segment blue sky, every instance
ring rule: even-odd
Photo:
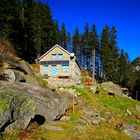
[[[79,28],[80,32],[83,32],[83,29],[86,22],[88,22],[91,27],[92,24],[96,24],[98,32],[100,35],[102,28],[107,24],[111,26],[114,24],[117,30],[118,40],[118,46],[121,50],[122,48],[127,52],[128,52],[130,59],[131,60],[135,59],[138,56],[140,56],[140,0],[43,0],[44,2],[47,1],[49,4],[52,11],[53,19],[57,19],[60,25],[63,21],[65,23],[66,29],[72,33],[74,32],[76,26]]]

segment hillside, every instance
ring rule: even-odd
[[[47,140],[70,140],[74,139],[79,140],[107,140],[112,139],[116,140],[120,139],[124,140],[139,139],[140,137],[140,103],[137,101],[130,98],[121,96],[113,95],[109,95],[107,90],[99,89],[101,94],[93,94],[91,89],[88,87],[81,88],[75,87],[67,87],[63,88],[61,87],[54,89],[50,89],[48,85],[36,72],[37,65],[31,68],[26,62],[16,58],[16,61],[12,60],[13,63],[10,63],[10,59],[1,64],[1,74],[8,69],[9,69],[12,74],[16,74],[15,78],[8,77],[12,79],[3,79],[4,81],[0,80],[0,117],[1,135],[1,139],[6,140],[40,140],[38,139]],[[85,77],[88,74],[84,74]],[[19,65],[14,65],[18,63]],[[32,74],[30,73],[32,70]],[[11,114],[9,117],[9,113]],[[4,132],[1,130],[5,130]]]
[[[91,94],[88,88],[81,89],[73,87],[67,89],[63,88],[58,89],[59,95],[63,95],[65,92],[64,100],[68,95],[72,95],[72,89],[74,94],[79,95],[75,97],[75,108],[73,113],[72,108],[72,97],[71,100],[71,104],[65,113],[65,114],[60,120],[56,121],[52,121],[46,120],[46,123],[40,126],[36,124],[29,126],[26,131],[24,130],[9,130],[2,136],[6,139],[31,139],[36,140],[40,139],[47,140],[56,140],[54,139],[63,140],[69,140],[73,139],[82,140],[90,140],[95,139],[99,140],[120,139],[124,140],[139,139],[140,137],[140,122],[139,118],[140,110],[140,103],[132,99],[127,98],[123,97],[114,96],[114,97],[107,95],[107,91],[101,91],[101,95]],[[52,113],[56,110],[50,110]],[[46,115],[45,118],[49,118]],[[57,97],[57,92],[56,95]]]
[[[131,63],[134,69],[134,70],[139,71],[140,71],[140,57],[137,57],[136,59],[131,62],[133,63]]]

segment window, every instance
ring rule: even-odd
[[[62,65],[62,70],[63,72],[68,71],[69,71],[69,65]]]
[[[56,54],[52,54],[52,60],[56,60]]]
[[[56,65],[52,65],[52,76],[56,76],[57,74],[57,66]]]
[[[63,54],[58,54],[59,61],[60,60],[64,59],[63,58]]]
[[[44,72],[48,72],[49,68],[48,66],[44,66],[43,68]]]

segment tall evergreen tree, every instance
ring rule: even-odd
[[[131,75],[133,72],[130,73],[130,64],[128,54],[123,51],[125,50],[122,49],[120,54],[119,61],[119,76],[120,80],[119,78],[120,81],[119,81],[122,86],[125,87],[126,87],[128,83],[130,80],[129,79],[133,78],[130,76],[134,76],[132,75]]]
[[[81,61],[80,53],[81,55],[80,48],[80,36],[78,27],[76,27],[72,40],[73,51],[76,56],[79,63],[81,66],[81,62],[80,59]]]
[[[15,18],[16,16],[17,17],[18,12],[17,10],[18,4],[18,0],[13,0],[9,1],[5,0],[1,0],[0,3],[0,35],[6,39],[11,39],[11,35],[14,30],[13,27],[14,21],[15,23]],[[15,16],[14,18],[14,13],[15,15]]]
[[[51,48],[54,44],[53,39],[54,41],[53,30],[52,30],[54,27],[54,23],[52,19],[52,16],[50,8],[48,4],[46,3],[44,6],[43,10],[42,8],[42,25],[43,29],[42,36],[42,46],[43,52],[41,53],[44,53]]]
[[[54,21],[54,44],[59,44],[60,40],[60,32],[59,28],[58,21]]]
[[[109,41],[110,37],[110,29],[108,25],[106,25],[103,29],[101,36],[100,51],[101,49],[101,57],[102,73],[102,79],[106,81],[110,80],[111,78],[110,79],[112,66],[111,63],[112,65],[111,61],[112,62],[110,55],[111,57],[111,50],[109,46],[110,46],[110,39]]]
[[[64,22],[63,21],[61,31],[60,35],[61,33],[61,38],[60,45],[65,49],[67,49],[66,42],[66,30]]]
[[[99,40],[97,32],[96,26],[94,23],[91,28],[91,34],[90,39],[91,37],[89,44],[90,47],[92,52],[92,70],[91,70],[93,73],[93,77],[94,79],[94,75],[96,72],[96,77],[99,77],[100,75],[100,62],[101,64],[100,60],[99,45]]]
[[[66,42],[67,50],[70,52],[72,52],[71,43],[71,36],[70,32],[67,33]]]
[[[90,68],[90,60],[91,52],[89,44],[90,40],[90,34],[89,27],[88,23],[86,23],[84,28],[84,32],[81,37],[81,45],[82,59],[82,66],[89,70]]]
[[[110,46],[109,46],[111,50],[110,59],[111,57],[111,64],[112,66],[111,71],[110,80],[116,83],[119,83],[119,50],[117,46],[117,32],[115,28],[115,26],[113,26],[110,31]]]

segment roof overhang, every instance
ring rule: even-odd
[[[70,55],[70,52],[69,52],[60,46],[60,45],[57,44],[53,47],[40,57],[38,59],[39,61],[50,52],[57,47],[58,47],[65,52]]]

